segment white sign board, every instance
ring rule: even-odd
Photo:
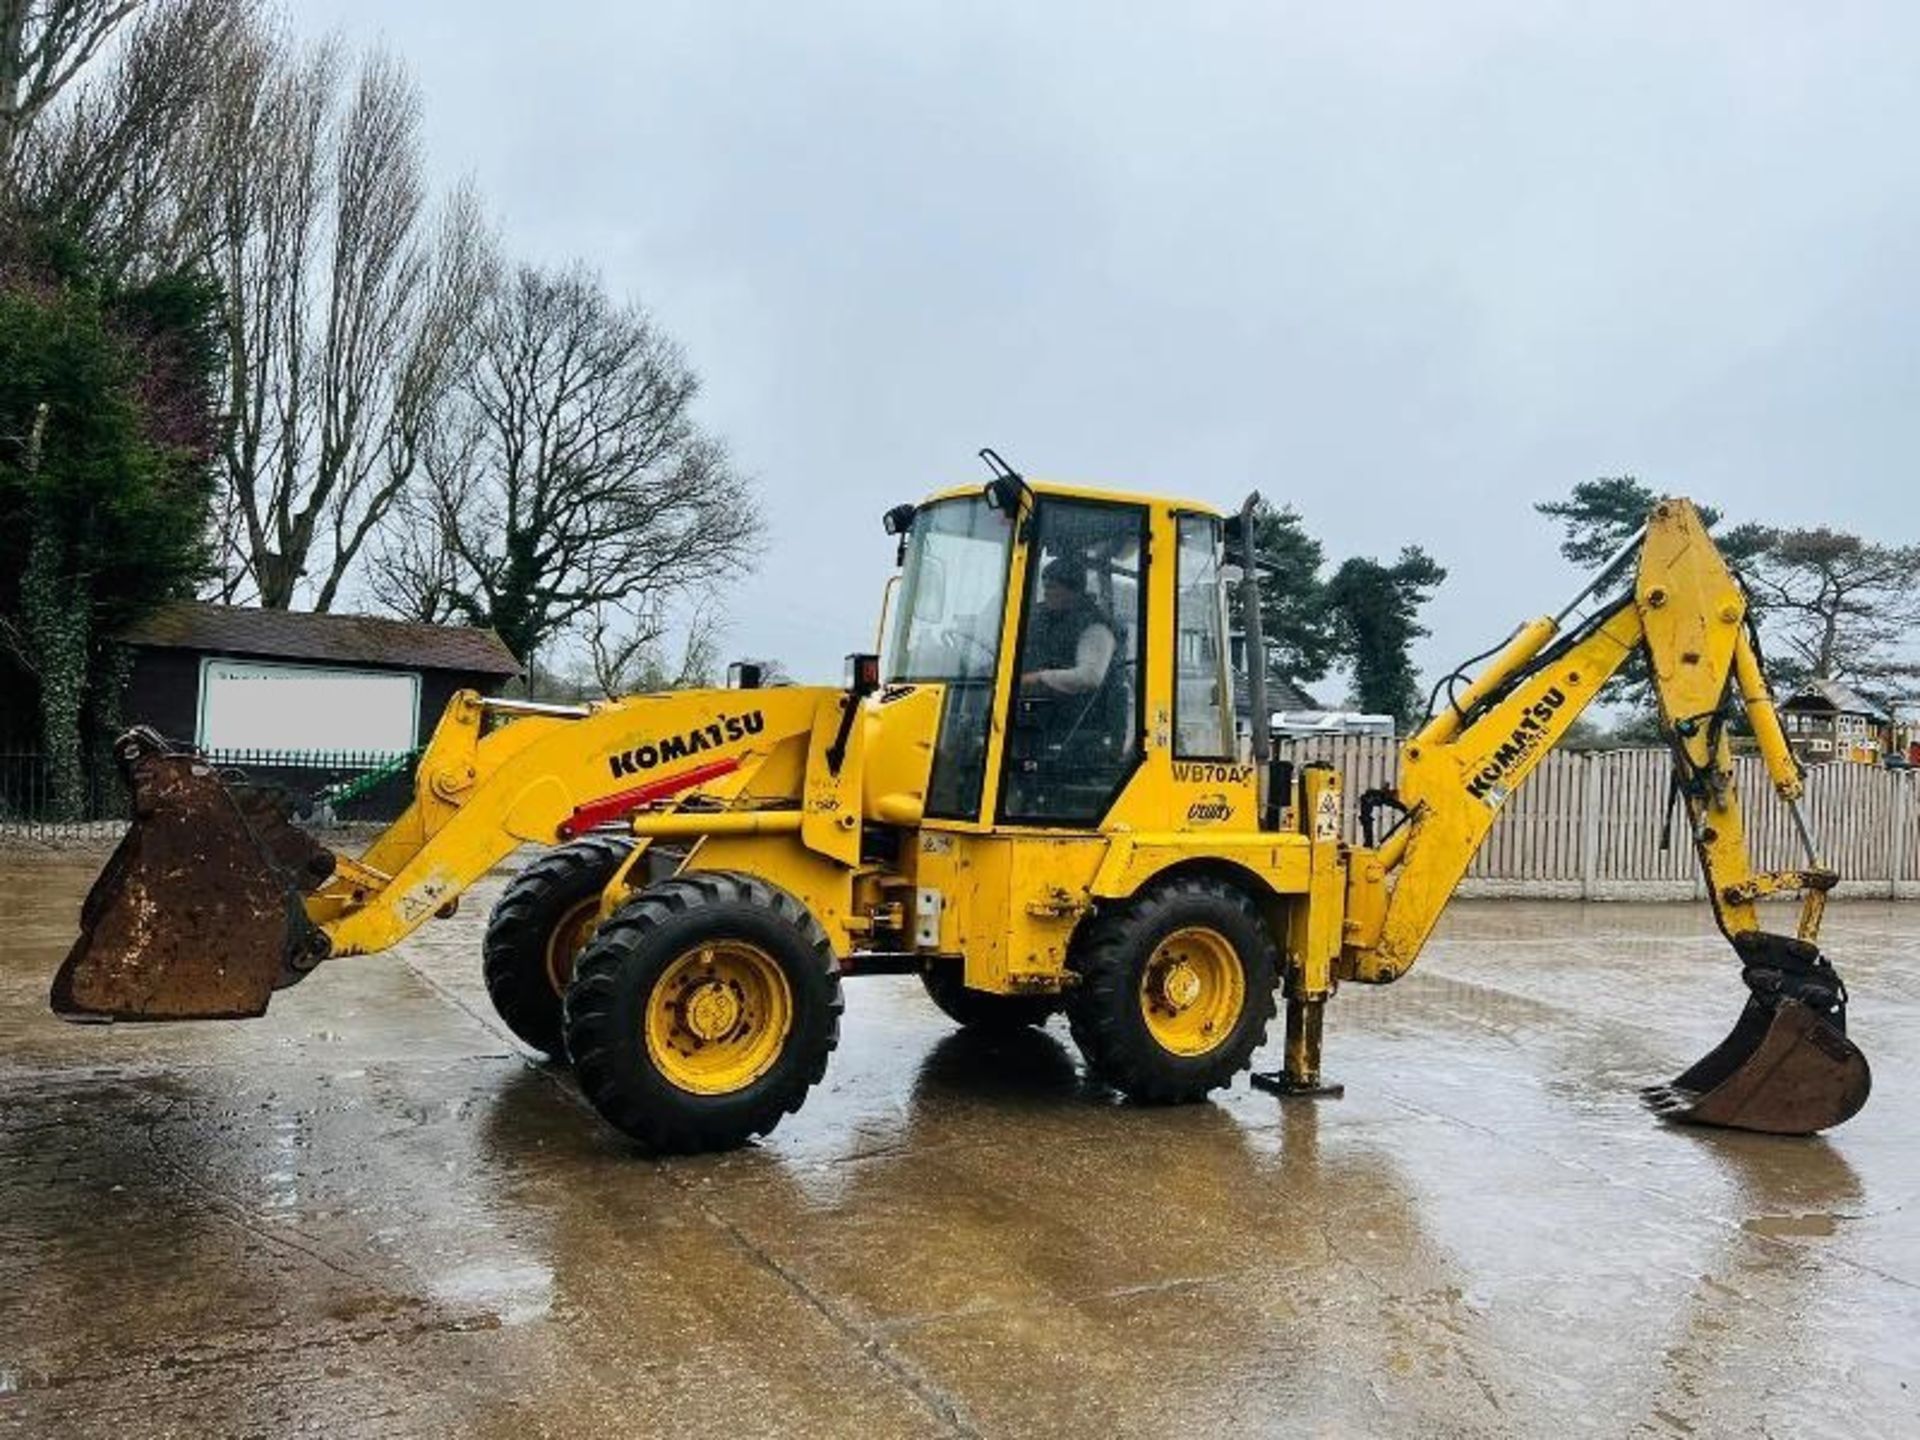
[[[417,674],[351,670],[211,658],[202,660],[198,744],[207,750],[338,751],[404,752],[415,746],[420,683]]]

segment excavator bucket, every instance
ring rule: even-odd
[[[1668,1084],[1643,1090],[1643,1099],[1659,1117],[1675,1122],[1790,1135],[1809,1135],[1842,1123],[1863,1108],[1871,1088],[1871,1072],[1863,1053],[1845,1034],[1845,991],[1831,966],[1810,943],[1780,936],[1754,934],[1737,936],[1735,943],[1746,963],[1745,979],[1753,993],[1730,1035],[1711,1052]]]
[[[132,824],[82,904],[80,936],[53,981],[50,1005],[61,1018],[78,1021],[243,1018],[264,1013],[272,991],[302,978],[326,953],[325,937],[308,919],[302,898],[332,874],[334,856],[291,823],[281,794],[220,773],[196,752],[173,749],[153,731],[140,728],[117,741],[116,756],[132,794]]]

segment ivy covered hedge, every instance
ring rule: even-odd
[[[81,250],[26,218],[0,219],[0,744],[36,748],[46,756],[56,803],[78,815],[89,768],[104,761],[127,661],[110,637],[159,600],[188,596],[206,567],[218,415],[214,392],[217,354],[212,286],[189,274],[170,272],[128,280],[102,273]]]

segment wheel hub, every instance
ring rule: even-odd
[[[600,903],[597,895],[582,900],[563,914],[549,932],[544,955],[546,975],[555,995],[563,996],[572,977],[575,961],[598,923]]]
[[[1195,970],[1183,960],[1177,960],[1162,973],[1159,989],[1164,1003],[1176,1014],[1189,1009],[1199,998],[1204,984]]]
[[[1150,955],[1140,980],[1139,999],[1148,1032],[1157,1043],[1175,1055],[1195,1056],[1207,1053],[1230,1037],[1243,1012],[1248,994],[1241,961],[1227,937],[1208,926],[1194,925],[1181,928],[1164,938]]]
[[[698,1041],[709,1042],[717,1040],[734,1030],[741,1016],[740,999],[728,985],[710,978],[697,985],[682,1003],[682,1017],[687,1028]]]
[[[642,1024],[648,1056],[666,1081],[694,1094],[725,1094],[744,1088],[765,1073],[777,1060],[794,1020],[793,991],[773,956],[756,945],[729,937],[694,946],[667,965],[649,998]]]

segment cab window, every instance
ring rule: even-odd
[[[1175,633],[1174,755],[1182,759],[1232,759],[1234,748],[1231,677],[1228,667],[1226,596],[1221,581],[1219,522],[1211,516],[1178,516]]]
[[[1001,818],[1018,823],[1090,826],[1100,821],[1139,761],[1141,742],[1139,699],[1142,664],[1146,511],[1141,506],[1042,497],[1033,514],[1026,589],[1009,715]]]
[[[934,818],[979,819],[1012,536],[1012,521],[974,496],[936,502],[922,507],[914,518],[882,668],[887,683],[940,682],[945,695],[925,812]]]

